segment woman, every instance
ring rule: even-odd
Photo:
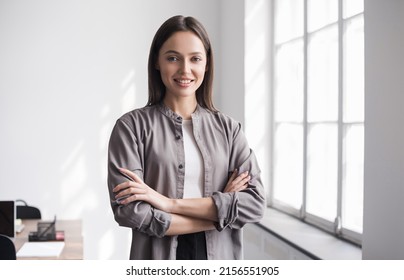
[[[193,17],[176,16],[167,20],[158,30],[151,45],[148,67],[149,81],[149,98],[147,106],[130,112],[118,119],[110,137],[108,165],[108,184],[114,216],[119,225],[132,228],[132,242],[130,259],[242,259],[242,227],[247,223],[259,222],[265,207],[264,192],[260,177],[260,171],[254,154],[249,148],[239,123],[217,111],[212,104],[213,58],[209,39],[203,26]]]

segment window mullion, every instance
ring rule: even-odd
[[[343,21],[343,1],[339,0],[338,7],[338,158],[337,185],[338,189],[337,194],[337,216],[335,222],[335,233],[339,236],[341,233],[342,205],[343,179],[343,136],[344,132],[343,119],[343,83],[344,85],[343,76],[343,54],[344,56],[343,47],[344,26]]]
[[[308,115],[307,101],[308,93],[308,56],[307,58],[308,50],[308,17],[307,13],[308,13],[307,5],[308,0],[304,0],[304,5],[303,10],[304,14],[303,19],[304,23],[303,38],[303,84],[303,141],[303,180],[302,184],[303,190],[302,195],[303,193],[302,206],[300,212],[300,218],[304,220],[306,216],[307,196],[307,166],[308,162],[307,155],[308,131],[307,115]]]
[[[271,46],[269,51],[271,56],[270,72],[271,80],[274,81],[274,73],[275,49],[276,49],[274,36],[275,30],[274,28],[275,24],[275,2],[271,0],[270,5],[270,9],[271,16],[270,23],[271,29],[270,27]],[[274,90],[275,90],[273,81],[270,85],[271,94],[270,95],[270,125],[269,130],[270,128],[271,141],[269,158],[273,159],[274,151],[274,146],[275,124],[275,116],[274,111],[275,113],[274,98]],[[270,172],[269,177],[269,182],[271,182],[272,187],[269,188],[269,191],[267,196],[268,206],[273,206],[274,189],[273,186],[273,175],[274,171],[273,164],[271,164]]]

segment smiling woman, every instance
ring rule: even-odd
[[[165,42],[159,52],[159,57],[156,67],[160,72],[162,81],[166,87],[166,94],[171,96],[167,99],[178,100],[178,98],[187,98],[191,101],[196,102],[195,97],[195,93],[202,83],[206,69],[206,55],[202,41],[192,32],[188,31],[176,32]]]
[[[157,32],[152,43],[149,58],[149,100],[147,106],[127,113],[118,119],[112,132],[109,145],[108,172],[108,184],[111,206],[118,224],[132,229],[131,259],[241,259],[243,255],[242,228],[246,223],[258,222],[262,217],[265,205],[265,195],[256,158],[249,146],[238,122],[216,110],[212,102],[213,58],[210,42],[203,26],[193,17],[176,16],[167,20]]]

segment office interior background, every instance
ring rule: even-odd
[[[269,201],[273,182],[273,107],[274,71],[273,46],[273,10],[275,0],[164,0],[134,1],[128,0],[106,1],[0,0],[0,200],[22,199],[40,208],[44,219],[83,219],[84,259],[128,259],[130,243],[130,229],[119,227],[114,220],[110,206],[106,183],[107,146],[111,130],[115,122],[123,113],[145,105],[147,100],[147,59],[150,44],[156,30],[167,18],[178,14],[195,16],[205,25],[213,44],[215,59],[215,103],[220,110],[241,122],[251,146],[258,156]],[[289,227],[290,216],[269,209],[262,226],[249,225],[246,229],[245,238],[246,258],[259,258],[404,259],[404,148],[403,112],[404,98],[404,55],[404,0],[364,0],[363,11],[364,31],[364,123],[363,206],[363,221],[360,237],[361,248],[305,223]],[[285,228],[300,233],[296,238],[292,232],[281,232]],[[284,1],[295,5],[306,1]],[[334,1],[318,0],[319,5]]]

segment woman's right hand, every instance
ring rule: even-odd
[[[247,188],[249,180],[252,178],[248,175],[248,171],[246,171],[237,176],[238,172],[238,171],[236,168],[230,177],[224,190],[225,194],[227,192],[236,192],[241,191]]]

